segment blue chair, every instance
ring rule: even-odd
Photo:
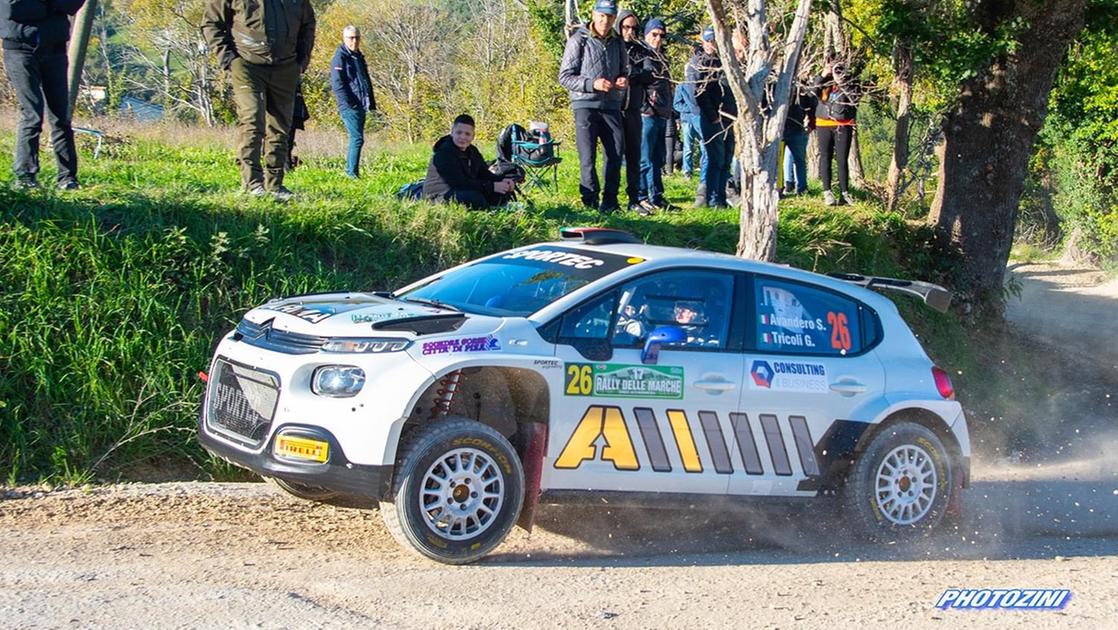
[[[558,192],[557,171],[562,159],[557,154],[561,142],[552,140],[548,132],[521,131],[518,127],[512,134],[512,162],[524,169],[526,185],[544,191]]]

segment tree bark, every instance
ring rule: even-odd
[[[907,167],[909,148],[909,133],[913,85],[913,51],[909,42],[898,39],[894,48],[894,84],[897,94],[896,123],[892,156],[887,178],[885,195],[887,209],[895,210],[899,202],[902,175]]]
[[[988,69],[961,84],[958,103],[944,120],[944,154],[939,167],[938,184],[929,219],[937,231],[937,241],[948,259],[962,261],[953,284],[965,312],[977,317],[1002,314],[1004,273],[1010,252],[1021,194],[1034,143],[1044,121],[1049,93],[1068,45],[1084,25],[1086,0],[1052,0],[1044,3],[1027,0],[980,3],[976,17],[980,31],[990,34],[1014,21],[1024,23],[1013,50],[994,56]]]

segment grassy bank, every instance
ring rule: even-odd
[[[507,247],[554,237],[561,225],[602,223],[598,217],[577,206],[577,162],[570,151],[563,166],[559,196],[535,195],[533,208],[516,212],[467,212],[462,208],[396,201],[391,195],[401,184],[423,176],[426,157],[421,149],[375,153],[365,163],[366,179],[344,179],[339,158],[312,157],[288,179],[299,198],[286,206],[239,196],[233,155],[228,150],[123,137],[107,145],[99,160],[82,151],[83,191],[62,195],[49,190],[29,194],[0,190],[0,482],[43,480],[72,483],[98,478],[228,477],[237,473],[204,454],[194,441],[193,428],[203,387],[196,373],[206,368],[214,343],[248,308],[274,296],[317,291],[389,289],[441,268]],[[899,216],[865,206],[830,210],[813,197],[782,204],[779,261],[821,272],[836,269],[925,278],[935,274],[924,251],[925,233]],[[610,218],[605,224],[631,230],[651,243],[732,252],[737,239],[737,215],[732,211],[691,210],[647,219],[623,215]],[[955,321],[906,302],[903,306],[935,356],[962,370],[961,391],[983,360]],[[668,179],[670,198],[681,206],[689,200],[692,185],[678,176]],[[12,135],[0,134],[0,171],[10,171]]]

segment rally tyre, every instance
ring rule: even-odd
[[[339,497],[337,492],[316,486],[295,482],[287,481],[274,477],[268,477],[267,480],[284,492],[300,499],[317,502],[328,502]]]
[[[915,422],[899,421],[880,430],[853,466],[844,489],[845,513],[855,527],[856,533],[869,540],[882,542],[918,538],[926,535],[940,524],[948,507],[952,485],[950,457],[940,438],[931,430]]]
[[[447,564],[464,564],[478,560],[500,544],[517,520],[523,502],[524,486],[523,468],[515,449],[497,430],[473,420],[464,418],[449,418],[435,424],[413,431],[402,440],[389,503],[381,503],[381,513],[388,530],[399,543],[430,559]]]

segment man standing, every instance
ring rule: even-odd
[[[584,205],[608,213],[619,209],[617,196],[620,182],[621,153],[623,144],[621,109],[628,84],[629,63],[621,39],[614,35],[612,26],[617,13],[617,0],[595,0],[590,23],[577,29],[568,40],[559,70],[559,83],[569,91],[576,127],[576,140],[580,163],[580,194]],[[602,142],[604,158],[604,188],[600,188],[596,167],[598,140]]]
[[[270,192],[277,200],[286,201],[293,196],[283,183],[297,82],[310,61],[315,35],[315,16],[309,0],[260,0],[253,2],[234,0],[207,0],[202,21],[202,30],[220,65],[230,73],[238,121],[239,141],[238,159],[243,189],[253,196],[262,196]]]
[[[45,105],[50,124],[53,147],[58,166],[57,185],[60,190],[73,190],[80,187],[77,178],[78,163],[69,107],[67,44],[70,33],[69,16],[75,15],[85,0],[0,0],[0,36],[3,40],[3,58],[6,72],[16,94],[19,111],[13,168],[16,177],[15,186],[27,189],[38,188],[39,146]]]
[[[616,25],[623,41],[629,65],[629,87],[626,93],[622,113],[623,140],[626,182],[626,192],[630,210],[643,214],[647,214],[640,204],[642,117],[641,113],[645,88],[649,78],[643,69],[642,62],[650,53],[641,40],[639,18],[631,10],[619,10]]]
[[[697,130],[692,124],[697,107],[694,96],[694,86],[685,80],[676,86],[673,101],[673,106],[679,117],[680,123],[680,135],[682,143],[682,170],[685,178],[691,179],[694,166],[694,153],[704,151]]]
[[[641,117],[642,122],[641,139],[640,185],[639,196],[643,215],[669,208],[664,196],[662,173],[665,157],[665,135],[667,125],[672,113],[672,89],[668,62],[663,53],[664,49],[663,42],[666,35],[666,25],[661,18],[650,19],[644,29],[645,42],[648,53],[641,61],[641,74],[648,77],[642,94]]]
[[[365,59],[360,50],[361,35],[359,29],[351,24],[343,28],[343,42],[338,48],[331,63],[331,84],[342,120],[349,136],[349,147],[347,156],[346,175],[356,179],[359,175],[360,154],[364,143],[364,129],[367,113],[377,110]]]
[[[727,205],[726,186],[732,149],[727,151],[733,141],[733,132],[729,119],[723,117],[722,111],[726,101],[722,79],[723,72],[712,27],[707,27],[701,34],[702,48],[691,59],[685,70],[686,80],[694,86],[697,109],[692,121],[693,126],[697,128],[705,150],[701,166],[701,179],[696,196],[695,207],[723,207]]]

